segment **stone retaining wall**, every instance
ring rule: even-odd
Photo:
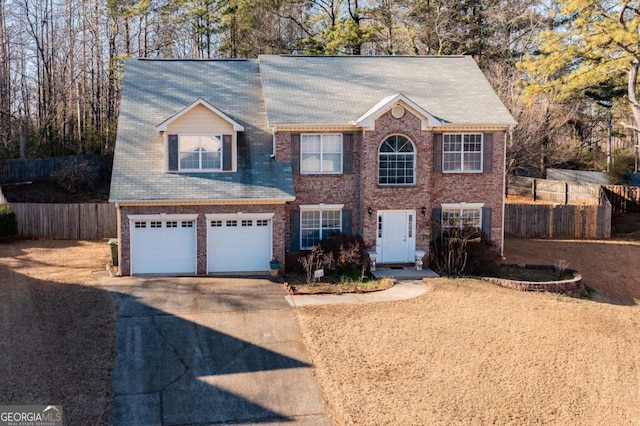
[[[482,279],[499,285],[505,287],[523,291],[546,292],[559,293],[568,294],[575,297],[579,296],[585,291],[585,287],[582,281],[582,276],[577,271],[571,270],[566,271],[573,273],[573,278],[565,280],[542,282],[522,281],[511,279],[492,277],[483,277]],[[548,268],[548,265],[509,265],[512,266],[534,269]]]

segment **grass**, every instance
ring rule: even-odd
[[[380,425],[416,424],[425,425],[475,424],[523,425],[540,424],[637,424],[640,408],[640,331],[638,326],[640,295],[640,277],[637,273],[637,261],[640,257],[640,243],[613,241],[568,241],[507,239],[505,254],[509,262],[551,264],[557,259],[565,259],[582,274],[584,281],[593,292],[593,300],[569,298],[553,294],[514,291],[477,280],[437,278],[426,280],[429,291],[416,299],[382,303],[312,306],[295,309],[306,346],[335,425],[375,424]]]
[[[528,268],[515,265],[500,265],[498,272],[497,277],[502,278],[520,281],[541,282],[545,282],[565,280],[573,278],[573,273],[564,271],[559,275],[557,270],[553,266],[545,267]]]

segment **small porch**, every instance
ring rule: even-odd
[[[382,277],[392,278],[398,280],[419,280],[423,278],[432,278],[440,276],[429,268],[423,268],[419,270],[413,265],[379,265],[370,273],[376,278],[384,278]]]

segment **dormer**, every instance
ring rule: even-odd
[[[155,128],[164,135],[166,158],[165,164],[167,172],[232,172],[237,170],[237,134],[245,128],[237,122],[202,98],[198,98],[176,113],[166,119]]]
[[[388,111],[391,111],[392,116],[399,119],[403,117],[407,110],[416,116],[420,118],[422,130],[427,130],[434,127],[438,127],[442,125],[444,121],[432,115],[414,102],[402,94],[395,94],[382,99],[356,120],[354,121],[353,125],[369,130],[374,129],[377,118]]]

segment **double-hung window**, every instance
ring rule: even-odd
[[[343,154],[342,149],[343,146],[341,134],[302,134],[300,138],[301,173],[308,174],[338,174],[342,173]]]
[[[483,146],[482,134],[443,134],[443,172],[482,172],[483,158],[482,152]]]
[[[320,241],[331,237],[334,233],[342,231],[342,211],[340,207],[318,208],[308,207],[300,210],[300,249],[310,249]]]
[[[179,135],[179,154],[180,170],[222,170],[222,135]]]
[[[462,203],[458,204],[442,204],[442,224],[443,228],[457,228],[461,229],[470,228],[482,229],[482,212],[483,204],[473,204]]]

